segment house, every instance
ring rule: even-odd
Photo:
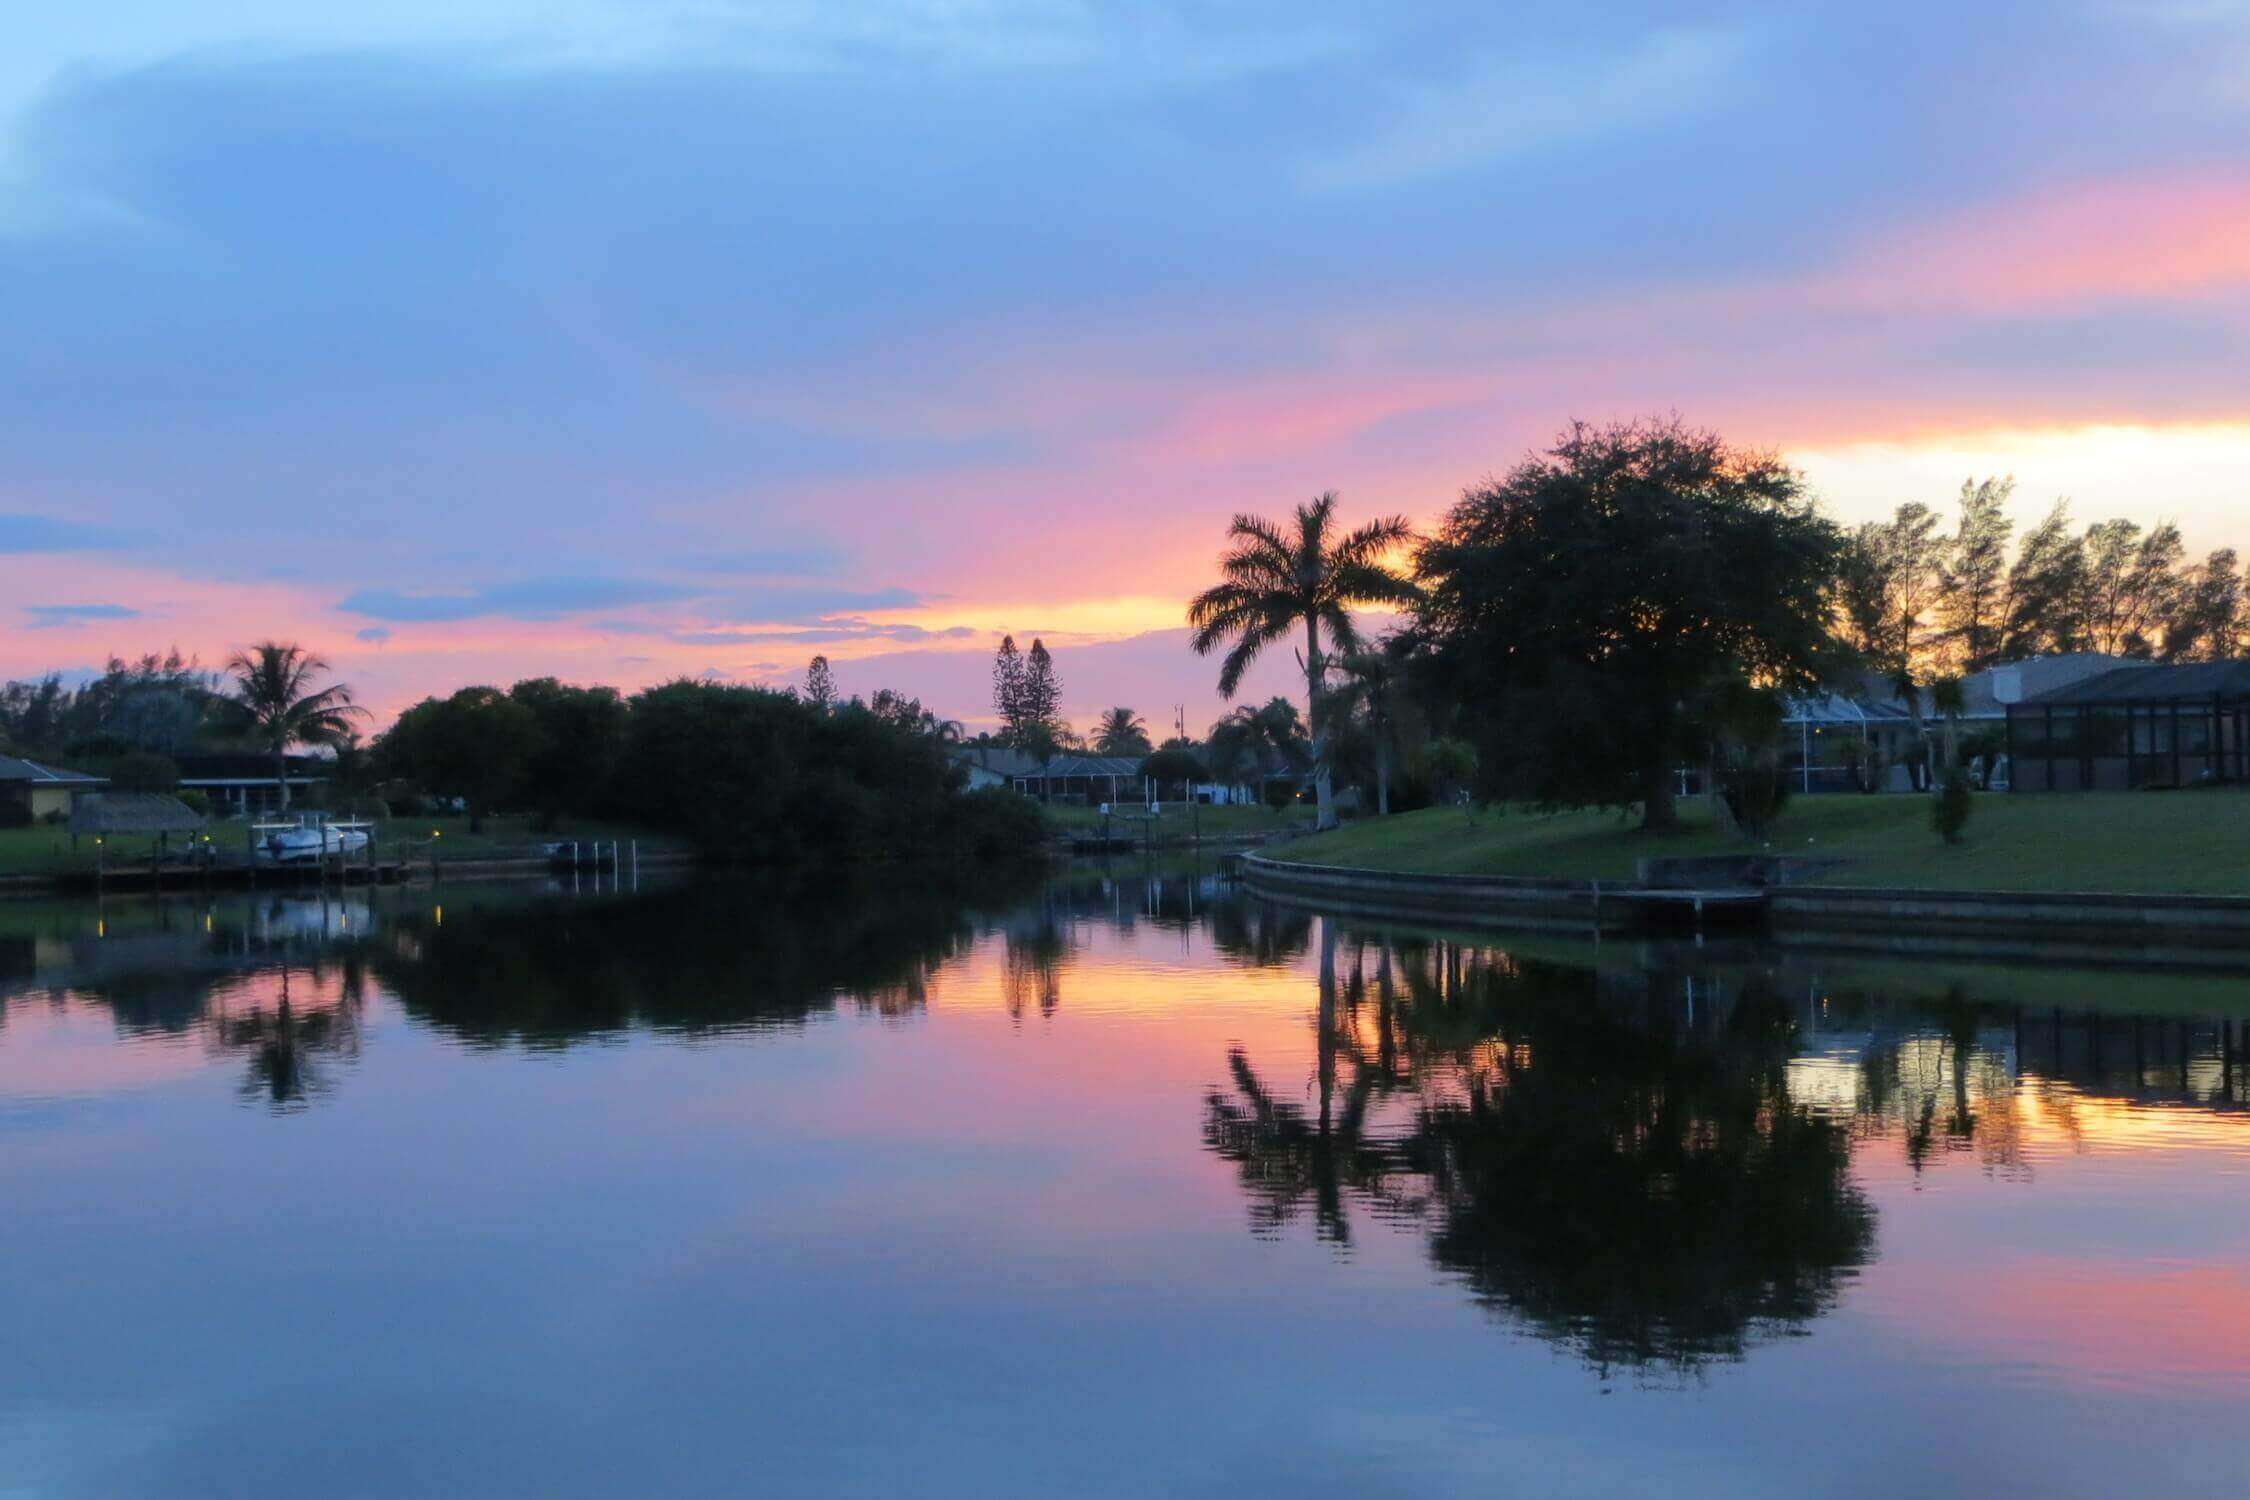
[[[202,790],[210,799],[215,814],[222,816],[246,815],[278,809],[281,803],[273,756],[259,752],[187,753],[176,757],[180,788]],[[307,755],[285,756],[283,766],[292,801],[329,779],[334,764],[325,758]]]
[[[973,790],[990,787],[1013,788],[1016,776],[1038,773],[1039,759],[1022,751],[995,745],[960,745],[948,750],[949,759],[966,774],[966,789]]]
[[[1882,790],[1914,790],[1916,783],[1906,764],[1916,747],[1915,708],[1920,708],[1922,739],[1935,741],[1946,722],[1927,683],[1918,689],[1918,702],[1909,703],[1884,674],[1868,672],[1827,694],[1792,700],[1784,719],[1784,758],[1800,791],[1856,790],[1860,783],[1847,761],[1871,754],[1883,770]],[[2152,670],[2152,663],[2100,653],[2082,652],[2035,657],[1992,667],[1962,678],[1962,707],[1953,720],[1957,739],[1983,731],[2004,734],[2012,706],[2109,673]],[[1854,754],[1843,747],[1843,740],[1856,740],[1864,749]]]
[[[1015,789],[1040,801],[1083,803],[1145,803],[1149,798],[1148,785],[1140,770],[1143,757],[1098,756],[1070,754],[1053,756],[1043,764],[1034,757],[1028,770],[1015,773],[1010,778]]]
[[[108,785],[107,778],[8,756],[0,756],[0,826],[13,826],[70,815],[80,794],[100,791]]]
[[[2046,691],[2008,707],[2006,725],[2012,791],[2118,790],[2250,781],[2250,659],[2221,662],[2123,667]]]

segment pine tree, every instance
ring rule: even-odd
[[[2093,650],[2138,657],[2154,656],[2161,622],[2179,590],[2178,566],[2185,550],[2178,528],[2167,521],[2144,533],[2138,524],[2122,518],[2090,525],[2085,536],[2084,611]]]
[[[2241,650],[2239,624],[2244,618],[2245,586],[2234,549],[2218,549],[2182,575],[2163,620],[2162,660],[2229,660]]]
[[[1026,730],[1023,702],[1025,675],[1024,664],[1011,635],[1005,635],[996,654],[993,671],[993,704],[1002,727],[1002,737],[1009,745],[1021,748]]]
[[[1937,577],[1935,610],[1946,651],[1961,672],[1979,671],[1999,658],[2005,634],[2005,591],[2008,541],[2014,525],[2004,512],[2014,488],[2013,477],[1964,482],[1960,495],[1960,517],[1955,535],[1946,541]]]
[[[1058,739],[1063,731],[1059,713],[1060,686],[1051,657],[1041,641],[1035,638],[1028,654],[1023,673],[1021,706],[1026,731],[1044,731]]]
[[[815,655],[811,659],[805,674],[804,695],[806,702],[822,713],[832,712],[837,702],[838,692],[828,660],[824,655]]]
[[[2087,631],[2080,607],[2084,596],[2086,559],[2083,542],[2072,527],[2067,500],[2058,500],[2037,527],[2023,537],[2006,582],[2002,658],[2016,660],[2047,653],[2071,652],[2083,649]]]

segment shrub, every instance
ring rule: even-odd
[[[1038,850],[1045,831],[1038,804],[1030,798],[1005,788],[989,787],[960,793],[950,808],[953,843],[960,852],[981,862],[1026,857]]]
[[[178,790],[175,794],[179,801],[201,816],[208,817],[212,814],[213,806],[209,794],[201,788],[186,788]]]
[[[178,785],[179,775],[177,765],[168,757],[148,751],[134,751],[116,758],[109,772],[112,787],[119,791],[163,793],[173,791]]]
[[[1762,841],[1788,801],[1791,789],[1788,776],[1771,760],[1755,759],[1745,764],[1729,764],[1717,769],[1718,790],[1737,829],[1746,838]]]
[[[1940,789],[1933,801],[1931,813],[1933,827],[1947,845],[1958,845],[1973,810],[1973,796],[1967,775],[1957,768],[1947,773]]]

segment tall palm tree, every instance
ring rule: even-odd
[[[1100,754],[1107,756],[1146,756],[1151,749],[1145,722],[1131,708],[1120,706],[1105,711],[1097,722],[1094,737],[1095,747]]]
[[[233,654],[225,669],[234,680],[233,711],[243,729],[273,754],[280,805],[287,807],[286,752],[291,745],[335,745],[348,739],[365,711],[354,705],[349,689],[341,683],[314,690],[313,681],[331,670],[326,662],[299,645],[268,640]]]
[[[1354,714],[1362,716],[1374,751],[1379,815],[1389,815],[1389,783],[1393,762],[1407,736],[1413,709],[1406,692],[1403,656],[1395,642],[1384,642],[1375,649],[1349,652],[1336,662],[1343,678],[1331,695],[1330,712],[1340,722]]]
[[[1302,629],[1309,719],[1313,735],[1318,828],[1336,826],[1328,744],[1330,738],[1323,698],[1329,658],[1323,654],[1323,630],[1340,654],[1360,650],[1363,642],[1349,610],[1353,604],[1405,604],[1415,597],[1413,586],[1385,565],[1385,557],[1412,536],[1404,517],[1382,517],[1339,538],[1335,534],[1335,493],[1330,491],[1295,509],[1292,529],[1244,513],[1234,516],[1229,531],[1230,548],[1220,561],[1224,581],[1198,595],[1188,608],[1194,651],[1203,656],[1231,642],[1222,663],[1219,687],[1231,699],[1249,666],[1264,649]]]
[[[1933,679],[1929,684],[1931,705],[1943,716],[1944,771],[1949,774],[1957,768],[1959,721],[1966,708],[1963,680],[1959,676],[1947,675]]]

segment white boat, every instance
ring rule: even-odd
[[[364,851],[369,843],[371,825],[357,822],[300,822],[287,824],[265,823],[253,826],[253,851],[260,860],[281,864],[314,862],[324,858],[346,856]]]

